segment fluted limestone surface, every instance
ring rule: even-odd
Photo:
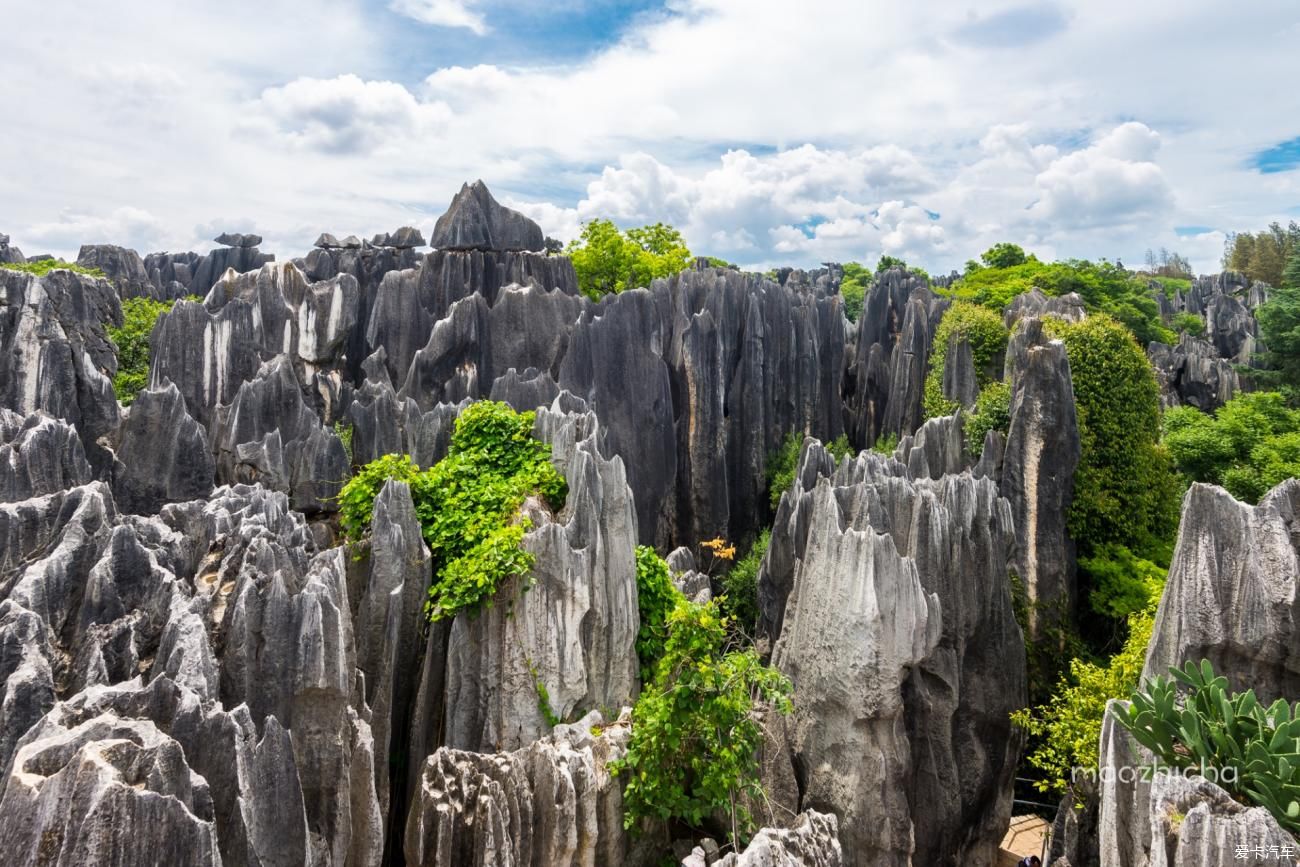
[[[107,473],[110,459],[96,441],[116,430],[121,414],[110,380],[117,370],[116,355],[105,325],[121,325],[122,315],[118,296],[107,280],[60,269],[41,277],[0,268],[0,406],[24,415],[41,410],[76,427],[91,463],[102,475]]]
[[[1147,352],[1161,389],[1161,402],[1163,407],[1190,405],[1207,412],[1212,412],[1230,400],[1241,391],[1240,378],[1232,362],[1221,357],[1212,343],[1183,332],[1175,346],[1154,342],[1148,345]]]
[[[608,764],[624,755],[629,737],[627,718],[606,722],[596,710],[570,725],[560,725],[547,737],[512,752],[487,754],[442,748],[424,760],[420,786],[405,829],[406,863],[431,867],[543,865],[550,867],[596,867],[626,863],[627,835],[623,828],[621,783],[609,775]]]
[[[915,432],[924,419],[923,406],[924,388],[933,334],[949,302],[935,296],[925,279],[901,269],[890,269],[876,278],[868,292],[863,313],[859,318],[853,347],[847,355],[842,387],[845,427],[851,441],[861,449],[872,444],[880,437],[889,434],[901,437]]]
[[[799,815],[789,829],[762,828],[753,838],[742,853],[730,853],[712,862],[706,860],[704,851],[698,848],[682,863],[682,867],[706,867],[711,863],[719,867],[811,867],[839,867],[845,862],[838,837],[836,816],[810,810]]]
[[[991,480],[965,474],[913,480],[900,462],[867,451],[836,466],[821,444],[806,439],[793,489],[784,495],[758,581],[765,629],[777,637],[772,659],[793,681],[795,712],[786,737],[803,808],[836,813],[846,864],[991,864],[1010,813],[1012,777],[1020,746],[1006,715],[1023,703],[1026,687],[1022,636],[1013,616],[1007,569],[1013,538],[1010,509]]]
[[[76,262],[79,266],[100,269],[117,290],[121,298],[152,295],[153,286],[143,260],[135,250],[107,244],[81,245]]]
[[[1036,636],[1048,622],[1071,617],[1077,603],[1075,547],[1067,528],[1067,518],[1073,495],[1074,473],[1082,454],[1069,361],[1063,342],[1046,339],[1041,320],[1031,317],[1021,321],[1007,348],[1006,375],[1012,384],[1011,420],[1001,455],[1000,493],[1011,504],[1016,537],[1014,568],[1034,605],[1029,628]]]
[[[1261,701],[1300,698],[1300,646],[1295,624],[1300,623],[1300,539],[1295,531],[1300,517],[1300,480],[1285,481],[1253,506],[1239,502],[1219,487],[1195,483],[1185,496],[1177,543],[1143,672],[1148,677],[1167,674],[1168,668],[1207,658],[1235,691],[1254,688]]]
[[[0,502],[13,502],[46,495],[85,484],[92,480],[92,473],[76,430],[64,422],[39,411],[24,417],[8,409],[0,408]]]

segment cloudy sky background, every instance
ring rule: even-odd
[[[1300,218],[1300,5],[1291,0],[1057,0],[1053,2],[650,0],[317,0],[309,7],[283,0],[227,0],[219,4],[6,0],[0,80],[6,81],[0,149],[0,229],[26,252],[74,256],[80,243],[115,242],[141,251],[208,249],[219,230],[258,231],[281,257],[302,254],[320,231],[367,236],[408,224],[428,230],[463,181],[481,176],[501,200],[530,214],[552,235],[568,240],[586,219],[606,215],[627,226],[664,219],[682,229],[693,250],[755,267],[900,256],[937,272],[955,268],[998,240],[1013,240],[1044,257],[1109,257],[1137,265],[1148,246],[1181,250],[1200,271],[1217,270],[1225,233]]]

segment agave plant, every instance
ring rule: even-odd
[[[1216,676],[1209,660],[1198,663],[1188,661],[1182,669],[1170,668],[1171,678],[1156,677],[1132,693],[1128,707],[1115,706],[1113,714],[1118,722],[1161,763],[1177,769],[1195,768],[1204,773],[1212,771],[1221,786],[1240,801],[1265,807],[1283,827],[1293,834],[1300,833],[1300,701],[1293,706],[1281,698],[1265,708],[1252,690],[1229,694],[1226,677]]]

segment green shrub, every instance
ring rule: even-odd
[[[566,250],[573,264],[581,291],[595,300],[604,295],[647,286],[655,278],[671,276],[689,267],[693,257],[677,229],[662,223],[622,231],[610,220],[596,219],[583,225],[580,238],[571,242]]]
[[[1125,326],[1099,313],[1075,324],[1049,320],[1049,333],[1064,340],[1070,365],[1081,441],[1081,458],[1075,474],[1073,500],[1068,517],[1068,529],[1083,556],[1090,556],[1097,547],[1109,543],[1121,544],[1140,556],[1147,556],[1170,540],[1176,531],[1181,487],[1167,451],[1158,442],[1160,427],[1159,390],[1145,353]]]
[[[1229,695],[1227,679],[1216,675],[1208,659],[1198,664],[1188,661],[1183,669],[1171,668],[1172,680],[1158,677],[1131,693],[1129,706],[1116,706],[1113,712],[1116,721],[1155,756],[1156,763],[1178,770],[1191,769],[1211,778],[1236,798],[1266,808],[1283,828],[1293,834],[1300,833],[1300,702],[1294,708],[1282,697],[1266,708],[1257,699],[1253,689]],[[1180,699],[1178,684],[1188,691]]]
[[[1177,332],[1185,332],[1194,336],[1198,337],[1204,334],[1205,328],[1205,323],[1202,317],[1196,314],[1184,312],[1175,315],[1172,320],[1171,325],[1172,329]]]
[[[696,604],[680,598],[667,620],[668,636],[652,682],[644,688],[633,710],[631,737],[626,755],[611,764],[611,772],[624,778],[624,826],[634,828],[644,820],[681,821],[697,828],[717,811],[727,811],[735,828],[746,834],[753,823],[740,802],[741,795],[762,796],[757,754],[762,738],[757,704],[767,702],[785,714],[791,710],[789,681],[777,671],[763,665],[753,650],[726,652],[728,625],[716,602]]]
[[[48,259],[31,262],[21,263],[0,263],[0,268],[18,271],[39,276],[44,276],[55,270],[67,270],[89,276],[101,278],[106,276],[101,269],[87,267],[57,259]]]
[[[527,574],[534,564],[534,556],[520,547],[528,520],[514,520],[526,497],[537,493],[555,510],[563,506],[567,484],[550,463],[550,446],[533,438],[534,412],[518,413],[502,402],[480,401],[470,405],[457,417],[447,456],[432,468],[420,470],[405,456],[387,455],[361,469],[342,489],[339,499],[342,528],[349,539],[359,540],[370,525],[374,499],[390,477],[409,482],[425,540],[433,553],[434,577],[425,611],[431,621],[449,618],[462,611],[476,613],[508,578]]]
[[[759,615],[757,587],[758,571],[770,543],[770,531],[765,529],[758,536],[744,557],[737,561],[722,578],[723,594],[719,600],[723,612],[741,637],[752,637],[755,633]]]
[[[840,287],[840,293],[843,299],[845,316],[852,322],[856,322],[861,315],[865,301],[865,297],[873,277],[872,273],[858,262],[848,262],[843,267],[843,277]]]
[[[1042,792],[1063,793],[1069,782],[1074,768],[1098,768],[1098,746],[1107,700],[1124,697],[1138,684],[1152,630],[1155,604],[1153,599],[1145,610],[1129,615],[1128,637],[1121,651],[1103,665],[1077,657],[1069,663],[1068,674],[1060,679],[1055,694],[1040,706],[1015,712],[1011,717],[1030,737],[1025,760],[1038,778],[1034,785]]]
[[[1119,620],[1123,620],[1150,607],[1152,600],[1158,600],[1166,579],[1167,567],[1137,556],[1124,546],[1112,543],[1106,543],[1098,547],[1091,556],[1079,558],[1079,570],[1086,575],[1092,588],[1089,599],[1090,605],[1095,612]]]
[[[776,451],[769,455],[766,470],[770,505],[774,512],[779,505],[782,494],[792,486],[798,466],[798,461],[804,437],[800,431],[789,432]],[[849,443],[845,434],[825,445],[827,450],[836,461],[856,453]]]
[[[1157,303],[1151,295],[1149,282],[1112,263],[1104,261],[1071,260],[1046,264],[1031,255],[1022,263],[1002,268],[980,268],[968,271],[946,294],[1000,311],[1018,295],[1036,288],[1053,297],[1075,292],[1079,294],[1089,312],[1106,313],[1126,326],[1143,346],[1154,340],[1170,343],[1178,336],[1162,324]]]
[[[992,368],[998,356],[1006,350],[1008,333],[1002,322],[1000,315],[986,308],[964,301],[956,301],[944,312],[933,338],[928,371],[924,387],[924,409],[927,419],[953,414],[959,405],[944,396],[942,388],[943,371],[949,340],[953,334],[963,334],[970,345],[978,382],[982,388],[995,379]]]
[[[978,457],[982,450],[985,437],[990,430],[998,430],[1005,434],[1009,427],[1012,394],[1010,384],[999,381],[995,381],[987,384],[980,392],[973,411],[966,419],[964,425],[964,433],[967,450],[971,455]]]
[[[655,665],[662,656],[667,637],[667,622],[670,614],[682,596],[672,582],[668,565],[650,546],[637,546],[635,552],[640,626],[635,643],[639,661],[642,681],[647,683],[653,676]]]
[[[898,445],[899,439],[897,433],[889,432],[880,436],[875,444],[872,445],[871,450],[877,453],[888,457],[892,456]]]
[[[108,326],[107,331],[117,350],[118,370],[112,381],[116,397],[124,405],[129,405],[148,385],[151,360],[150,336],[158,318],[163,314],[171,310],[176,302],[158,301],[145,297],[127,298],[122,301],[123,323],[122,327]]]
[[[1276,392],[1258,392],[1239,395],[1221,407],[1211,416],[1191,407],[1177,407],[1166,411],[1163,422],[1165,445],[1178,468],[1189,480],[1222,485],[1239,500],[1254,503],[1273,487],[1288,478],[1300,476],[1300,411],[1288,408],[1285,396]]]

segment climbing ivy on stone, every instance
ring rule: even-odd
[[[389,478],[408,482],[425,540],[433,554],[434,576],[425,611],[430,620],[446,619],[462,611],[476,613],[509,578],[528,574],[535,562],[534,555],[520,547],[529,522],[517,514],[528,496],[537,495],[553,509],[562,508],[568,485],[550,463],[550,446],[533,437],[534,412],[517,412],[503,402],[482,401],[469,405],[456,420],[447,456],[431,468],[420,470],[407,456],[387,455],[361,468],[340,492],[341,526],[348,538],[358,542],[369,529],[374,501]]]

